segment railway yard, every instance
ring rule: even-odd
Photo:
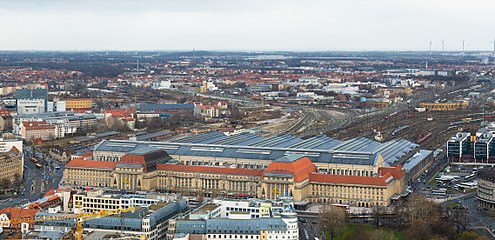
[[[457,111],[420,112],[402,111],[398,111],[388,115],[382,114],[367,118],[362,119],[358,122],[347,126],[338,130],[328,132],[327,135],[340,139],[349,139],[354,137],[363,136],[377,139],[376,136],[381,135],[382,142],[398,138],[406,139],[419,144],[424,148],[429,149],[438,148],[448,140],[452,136],[454,132],[461,130],[466,131],[475,130],[479,127],[482,117],[472,117],[473,114],[478,114],[479,110],[468,110],[462,111]],[[486,113],[486,119],[490,116],[491,113]]]

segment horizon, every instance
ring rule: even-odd
[[[491,10],[495,8],[495,2],[487,0],[476,0],[468,2],[459,0],[423,0],[413,1],[379,0],[371,2],[363,0],[352,0],[344,2],[332,2],[317,0],[301,2],[293,0],[275,0],[269,1],[255,0],[247,2],[241,1],[210,0],[206,2],[198,0],[173,0],[169,1],[151,0],[136,1],[132,0],[79,1],[45,0],[27,0],[23,1],[5,0],[0,3],[0,21],[7,23],[2,28],[0,48],[6,51],[171,51],[186,51],[194,49],[204,49],[208,51],[402,51],[429,51],[432,40],[432,51],[462,51],[462,40],[466,40],[465,51],[492,51],[495,31],[491,25],[495,20]],[[444,47],[440,41],[445,41]]]

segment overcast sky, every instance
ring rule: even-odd
[[[431,38],[434,50],[441,50],[441,39],[445,40],[445,50],[461,50],[461,39],[466,39],[466,50],[492,50],[495,37],[495,1],[490,0],[307,0],[102,0],[0,0],[0,50],[211,50],[415,50],[428,50]]]

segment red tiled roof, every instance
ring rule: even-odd
[[[1,110],[0,108],[0,116],[11,116],[10,112],[6,109],[2,108]]]
[[[215,167],[203,166],[176,165],[172,164],[157,164],[157,170],[172,171],[186,172],[209,173],[219,174],[232,175],[241,175],[256,176],[260,176],[263,174],[263,170],[244,169],[234,168]]]
[[[390,173],[395,179],[399,179],[403,177],[405,175],[402,169],[402,165],[398,165],[394,167],[380,167],[378,171],[379,171],[380,175],[384,175],[388,173]]]
[[[46,200],[48,201],[52,201],[59,198],[59,196],[55,195],[51,196]]]
[[[13,208],[5,208],[0,210],[0,214],[8,214],[10,220],[19,218],[34,217],[38,211],[38,210],[31,209]]]
[[[309,158],[303,157],[293,162],[273,162],[266,168],[265,172],[270,173],[293,174],[295,182],[299,182],[309,178],[309,174],[316,171],[315,167]]]
[[[388,173],[383,176],[377,177],[356,176],[340,175],[326,174],[310,173],[310,181],[313,182],[325,183],[348,184],[362,185],[377,186],[386,186],[388,185],[386,181],[389,178],[393,176],[389,173]]]
[[[117,163],[117,162],[106,161],[88,160],[84,160],[81,158],[75,158],[68,162],[65,166],[68,167],[88,168],[99,169],[114,169]]]
[[[147,170],[145,158],[143,155],[127,154],[125,155],[124,155],[118,163],[127,164],[139,164],[143,166],[143,171],[146,172],[147,172]]]

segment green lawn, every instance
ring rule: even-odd
[[[375,226],[370,225],[366,225],[348,224],[338,233],[334,240],[344,240],[352,238],[357,239],[356,237],[364,232],[369,234],[370,236],[375,230]],[[399,232],[389,228],[385,228],[381,227],[379,229],[384,231],[391,232],[396,236],[398,240],[404,240],[406,239],[403,234]],[[326,239],[331,239],[329,234],[327,233]]]

